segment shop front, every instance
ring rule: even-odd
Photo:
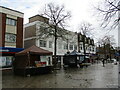
[[[12,63],[14,59],[15,53],[19,52],[23,50],[23,48],[18,48],[4,47],[0,47],[0,69],[3,70],[7,69],[8,68],[12,68]]]

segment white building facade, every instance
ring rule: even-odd
[[[47,38],[42,38],[40,37],[41,33],[41,31],[43,28],[44,27],[48,26],[49,19],[38,15],[34,16],[30,18],[29,19],[29,23],[25,24],[24,27],[24,48],[27,48],[33,45],[35,45],[46,50],[52,51],[54,54],[54,36],[51,36]],[[57,55],[61,56],[65,55],[68,51],[71,52],[75,50],[78,51],[78,33],[76,32],[68,31],[68,30],[66,31],[70,34],[66,34],[65,37],[68,39],[63,40],[65,39],[59,38],[57,40]],[[86,53],[94,53],[95,55],[95,46],[91,44],[91,45],[86,43],[85,45],[86,47]],[[83,54],[84,54],[83,43],[84,42],[80,42],[80,53]]]

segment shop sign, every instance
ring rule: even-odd
[[[0,49],[0,52],[9,52],[9,50],[7,49]]]

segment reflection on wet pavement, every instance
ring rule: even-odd
[[[58,70],[55,71],[50,74],[39,75],[26,77],[18,76],[14,76],[14,75],[7,72],[5,73],[3,73],[2,82],[3,89],[4,88],[118,88],[118,65],[114,65],[110,63],[108,64],[104,67],[103,68],[101,63],[99,64],[94,64],[86,68],[87,67],[81,68],[69,68],[65,70],[64,69]]]

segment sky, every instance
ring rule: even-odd
[[[0,0],[0,5],[3,6],[19,11],[24,13],[24,24],[28,23],[28,18],[40,13],[42,13],[43,10],[46,4],[51,3],[51,2],[59,5],[64,5],[66,10],[66,11],[70,11],[72,16],[69,21],[68,24],[69,27],[67,27],[68,30],[76,32],[77,31],[78,33],[79,29],[78,28],[80,24],[82,21],[86,21],[92,24],[94,28],[95,29],[91,32],[95,35],[93,37],[95,40],[96,43],[98,39],[107,34],[112,35],[114,35],[114,37],[116,41],[117,44],[118,39],[118,35],[117,28],[110,31],[111,30],[104,29],[101,27],[100,26],[101,21],[100,20],[98,16],[95,14],[97,14],[94,8],[94,6],[96,6],[102,3],[103,0]]]

